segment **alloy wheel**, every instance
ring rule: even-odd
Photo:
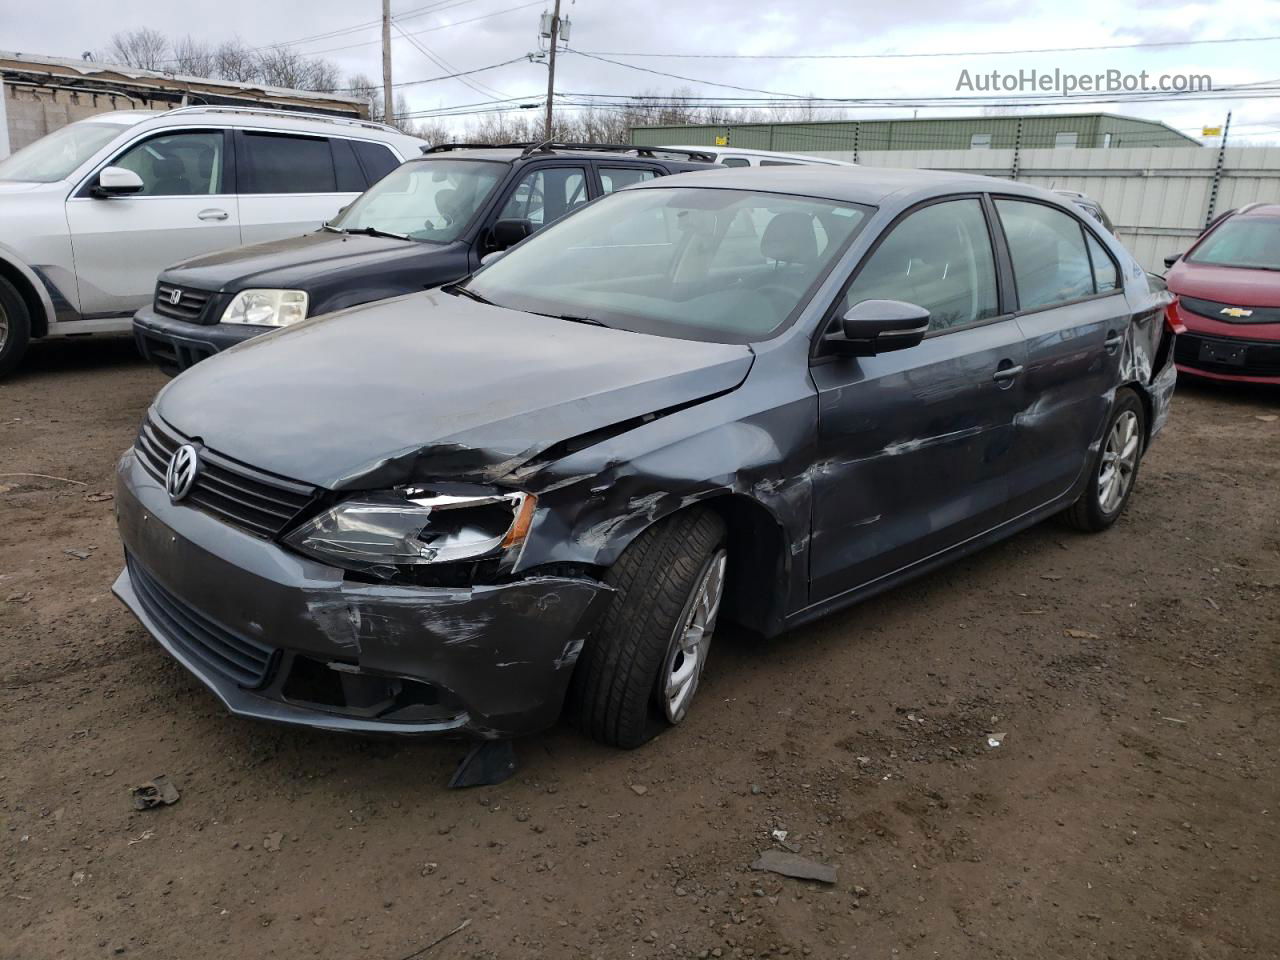
[[[723,593],[728,551],[721,547],[716,551],[691,596],[680,623],[672,637],[662,671],[662,700],[666,719],[673,724],[679,723],[687,713],[705,664]]]
[[[1129,491],[1137,465],[1140,445],[1137,414],[1131,410],[1125,410],[1117,419],[1109,432],[1099,468],[1098,485],[1099,506],[1104,513],[1111,514],[1117,510]]]

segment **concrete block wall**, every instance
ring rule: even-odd
[[[70,123],[99,114],[124,109],[167,109],[169,103],[119,95],[62,90],[54,88],[36,88],[9,82],[1,85],[0,91],[3,95],[3,108],[0,119],[4,119],[8,140],[8,152],[16,151],[55,130]]]

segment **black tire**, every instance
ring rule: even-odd
[[[1142,457],[1145,452],[1146,424],[1145,408],[1137,395],[1131,388],[1121,388],[1117,393],[1111,414],[1097,452],[1090,465],[1090,477],[1087,487],[1078,500],[1064,512],[1063,518],[1070,526],[1085,532],[1100,532],[1112,526],[1124,511],[1135,488]],[[1108,441],[1120,420],[1130,415],[1136,418],[1137,450],[1127,484],[1117,502],[1107,506],[1102,495],[1102,471],[1104,458],[1108,451]]]
[[[670,725],[662,700],[663,670],[674,634],[685,622],[694,598],[715,561],[721,561],[727,534],[721,517],[706,509],[682,511],[650,527],[634,540],[602,579],[616,591],[592,636],[588,639],[576,665],[568,697],[568,716],[581,731],[603,744],[630,749],[642,745]]]
[[[17,290],[6,278],[0,276],[0,378],[5,377],[15,369],[26,351],[30,337],[30,317],[26,304]]]

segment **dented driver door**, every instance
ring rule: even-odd
[[[819,399],[819,460],[813,471],[814,508],[810,558],[811,603],[870,584],[1011,520],[1008,500],[1015,418],[1023,400],[1019,372],[998,377],[1024,365],[1025,347],[1018,325],[1007,319],[969,329],[947,332],[908,349],[873,357],[832,359],[812,368]]]

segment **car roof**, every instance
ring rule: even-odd
[[[1040,188],[994,177],[929,170],[856,166],[795,165],[762,167],[735,167],[684,173],[635,186],[630,189],[668,188],[678,186],[746,190],[805,196],[876,206],[883,205],[890,197],[903,197],[905,203],[930,196],[969,192],[995,192],[1033,196],[1065,205],[1064,199]]]
[[[1233,216],[1240,217],[1250,217],[1273,218],[1280,217],[1280,204],[1275,204],[1259,203],[1237,211]]]
[[[162,110],[121,110],[92,115],[76,122],[85,123],[111,123],[124,127],[149,122],[159,126],[212,122],[226,127],[270,127],[275,129],[314,133],[324,132],[356,139],[369,139],[395,142],[406,147],[404,154],[411,154],[413,145],[421,145],[423,141],[384,124],[352,117],[242,106],[193,106]]]

